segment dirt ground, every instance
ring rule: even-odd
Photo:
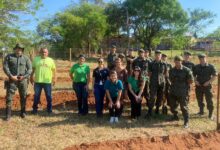
[[[165,136],[155,136],[151,137],[147,136],[138,136],[138,134],[134,134],[134,137],[129,135],[125,140],[121,134],[121,138],[116,138],[116,140],[104,140],[106,141],[99,140],[91,143],[90,141],[86,142],[77,142],[73,146],[69,145],[66,145],[66,150],[92,149],[97,150],[108,150],[112,149],[117,150],[123,150],[132,149],[139,150],[146,149],[161,150],[165,149],[169,150],[176,149],[194,149],[192,150],[201,149],[219,149],[220,145],[220,131],[215,131],[217,132],[212,131],[200,133],[191,133],[191,129],[189,132],[183,132],[185,134],[179,134],[180,132],[173,131],[171,135]],[[68,107],[73,110],[77,108],[77,104],[76,97],[74,92],[71,88],[71,81],[68,75],[70,65],[68,61],[56,61],[58,69],[57,71],[58,81],[54,88],[53,95],[53,108],[58,110],[61,109],[65,109]],[[5,99],[4,80],[7,79],[1,69],[0,76],[0,109],[4,111],[5,105]],[[27,110],[30,111],[32,110],[33,99],[34,95],[33,88],[30,84],[29,88],[27,100]],[[20,108],[19,96],[17,92],[13,100],[13,110],[19,110]],[[94,97],[92,92],[90,92],[89,97],[89,108],[94,109],[95,102]],[[41,98],[41,102],[39,105],[40,109],[46,108],[46,99],[43,92]],[[195,102],[192,104],[196,105],[195,100],[194,88],[193,86],[190,99]],[[216,98],[216,90],[217,88],[216,83],[213,86],[213,93]],[[91,70],[96,67],[94,64],[91,64]],[[145,129],[139,128],[140,132]],[[195,120],[194,122],[195,126],[197,124]],[[129,106],[128,100],[126,105]],[[0,130],[0,134],[4,130]],[[164,135],[159,133],[158,133],[158,135]],[[128,123],[124,120],[125,124]],[[4,126],[3,122],[0,123]],[[165,128],[166,131],[169,127]],[[108,130],[114,130],[114,128]],[[205,119],[204,125],[206,121]],[[173,133],[176,132],[177,134]]]

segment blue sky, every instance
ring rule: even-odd
[[[42,0],[44,6],[38,11],[34,17],[33,16],[25,15],[21,15],[22,20],[29,19],[31,20],[27,23],[23,23],[19,25],[22,29],[27,30],[36,30],[36,27],[39,22],[54,15],[54,14],[63,10],[71,4],[77,4],[78,0]],[[179,0],[184,10],[190,9],[201,8],[205,10],[209,10],[216,14],[218,16],[215,18],[215,22],[206,28],[205,33],[209,33],[213,31],[219,26],[220,26],[220,0]]]

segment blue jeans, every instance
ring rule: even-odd
[[[88,92],[86,88],[86,83],[81,83],[82,82],[78,83],[73,83],[73,88],[76,94],[78,102],[78,113],[84,115],[88,114]]]
[[[46,96],[47,104],[47,110],[48,112],[52,112],[52,93],[51,95],[52,91],[51,84],[49,83],[35,83],[34,85],[34,89],[35,93],[34,96],[33,111],[36,112],[37,112],[39,101],[40,103],[40,97],[42,89],[44,89],[44,91]]]
[[[95,101],[96,111],[97,115],[99,115],[103,114],[103,105],[104,101],[105,93],[104,85],[95,84],[94,87],[94,91]]]

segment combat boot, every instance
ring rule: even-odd
[[[24,108],[22,111],[21,109],[20,116],[21,118],[25,118],[26,116],[26,112]]]
[[[173,115],[169,120],[170,121],[179,121],[179,117],[177,115]]]
[[[155,114],[159,115],[160,114],[159,110],[159,107],[156,107],[155,112]]]
[[[200,108],[200,110],[197,114],[201,116],[204,115],[204,111],[203,108]]]
[[[167,106],[163,106],[162,109],[162,114],[167,115],[168,114],[168,110]]]
[[[146,115],[145,116],[146,119],[151,119],[152,115],[152,109],[149,109]]]
[[[209,119],[214,120],[213,111],[214,110],[209,110],[209,116],[208,114]]]
[[[6,108],[6,116],[5,120],[8,121],[10,120],[11,116],[11,108],[12,107],[8,106]]]

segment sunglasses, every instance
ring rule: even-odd
[[[103,61],[98,61],[98,63],[103,63]]]

